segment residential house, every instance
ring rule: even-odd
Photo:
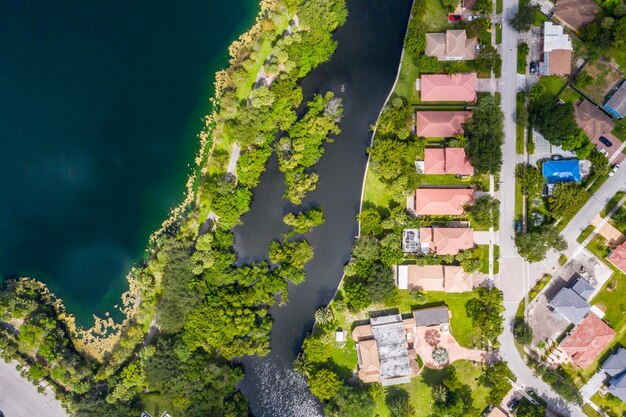
[[[459,134],[463,133],[463,125],[471,116],[471,111],[416,111],[416,135],[421,137],[432,138],[440,138],[453,137]]]
[[[604,109],[608,111],[612,115],[620,120],[626,116],[626,79],[617,90],[611,97],[604,106]]]
[[[447,306],[439,306],[435,307],[427,308],[412,311],[416,327],[429,327],[438,326],[446,328],[449,328],[450,320],[450,313]]]
[[[621,400],[621,401],[626,402],[626,349],[619,347],[602,365],[602,370],[609,378],[607,385],[607,392],[608,392]]]
[[[419,216],[425,215],[440,216],[459,216],[463,214],[467,205],[472,205],[474,201],[474,190],[470,188],[420,188],[416,190],[414,198],[411,197],[407,199],[407,208]]]
[[[555,6],[555,10],[552,16],[564,25],[575,31],[579,31],[580,29],[594,20],[599,8],[593,0],[557,0]]]
[[[560,348],[567,353],[572,362],[583,370],[589,367],[610,344],[617,334],[613,329],[593,313],[588,313],[579,325],[560,343]]]
[[[470,249],[474,247],[474,234],[472,228],[458,228],[436,227],[429,227],[425,228],[420,228],[418,237],[420,244],[420,253],[427,253],[433,252],[439,255],[455,255],[464,250]]]
[[[442,60],[472,60],[476,58],[476,48],[478,44],[477,40],[473,38],[468,38],[465,30],[449,30],[444,33],[426,33],[426,42],[425,55],[432,56]]]
[[[496,406],[497,407],[492,408],[490,412],[484,417],[510,417],[510,415],[500,407]]]
[[[404,289],[428,291],[438,291],[454,293],[464,292],[473,290],[473,274],[465,272],[462,267],[449,265],[398,265],[396,268],[396,275],[397,285],[399,289]]]
[[[568,35],[564,33],[562,26],[553,24],[552,22],[545,22],[543,33],[543,48],[542,52],[543,58],[540,64],[539,69],[540,75],[568,75],[571,73],[572,51],[573,49],[571,39]]]
[[[415,332],[415,318],[404,319],[398,314],[380,317],[370,318],[370,324],[358,326],[353,330],[352,336],[355,342],[358,361],[358,376],[364,382],[378,382],[385,386],[408,383],[411,377],[419,373],[414,346],[416,341]]]
[[[560,314],[566,319],[575,324],[581,323],[591,308],[586,300],[572,288],[564,287],[548,303],[556,312]]]
[[[584,99],[576,103],[574,107],[574,112],[576,123],[592,141],[596,146],[606,151],[610,155],[620,148],[622,142],[611,133],[615,126],[615,122],[603,111],[588,100]],[[602,135],[612,143],[612,147],[608,147],[603,143],[598,140]]]
[[[572,290],[585,300],[589,300],[594,293],[595,289],[587,280],[578,274],[576,273],[577,277],[574,282],[570,287]]]
[[[607,258],[612,264],[626,274],[626,241],[619,246],[612,251]]]
[[[580,182],[582,178],[580,166],[580,161],[576,159],[570,159],[568,160],[555,160],[547,161],[542,164],[542,173],[547,185],[545,194],[551,195],[555,184],[567,182]]]
[[[445,74],[425,74],[421,76],[420,83],[420,87],[421,101],[437,102],[440,101],[452,101],[475,102],[477,98],[476,91],[477,77],[477,73],[458,73],[449,75]]]
[[[474,175],[474,169],[466,153],[464,148],[426,148],[423,167],[423,173],[429,175],[451,174],[465,176],[469,176]]]

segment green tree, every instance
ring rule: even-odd
[[[368,234],[377,235],[383,232],[382,220],[380,214],[376,208],[372,207],[363,209],[358,215],[358,220],[360,223],[361,233]]]
[[[501,147],[503,143],[504,135],[504,126],[503,122],[504,118],[499,102],[494,96],[488,96],[479,99],[477,108],[473,111],[473,117],[467,122],[465,130],[468,140],[466,151],[473,166],[478,173],[486,173],[495,174],[499,172],[502,164],[502,152]]]
[[[512,388],[510,381],[510,379],[514,376],[507,366],[506,362],[499,361],[501,362],[491,363],[485,368],[484,372],[479,378],[479,383],[484,386],[490,388],[488,399],[490,404],[497,405],[501,403],[506,395]]]
[[[308,382],[311,392],[317,397],[322,400],[327,400],[334,397],[339,391],[343,385],[343,383],[337,374],[327,369],[322,369],[309,377]]]
[[[476,65],[479,71],[489,72],[492,71],[496,72],[501,67],[502,61],[501,57],[497,49],[492,45],[483,45],[479,51],[476,57]]]
[[[479,329],[484,337],[493,343],[497,343],[497,339],[504,329],[504,319],[501,314],[504,310],[502,303],[502,297],[499,290],[481,287],[475,290],[478,298],[473,298],[467,301],[465,307],[467,316],[472,319],[474,326]]]
[[[529,262],[539,262],[545,259],[548,250],[553,249],[557,251],[562,251],[567,248],[567,244],[565,240],[553,226],[545,226],[537,230],[529,233],[519,234],[515,237],[515,244],[520,255]]]
[[[374,413],[376,405],[371,395],[365,387],[354,387],[347,385],[343,385],[338,392],[328,403],[324,409],[325,415],[329,417],[371,417]]]
[[[525,320],[521,319],[516,321],[514,327],[514,334],[515,338],[519,343],[523,345],[527,345],[531,343],[533,338],[533,332],[532,328]]]
[[[573,182],[571,183],[560,183],[555,186],[553,193],[548,200],[550,211],[553,213],[557,213],[566,218],[574,215],[585,204],[589,197],[589,196],[585,188],[578,184]]]
[[[493,1],[491,0],[477,0],[472,9],[475,11],[481,12],[482,13],[491,14],[493,9]]]
[[[344,289],[347,301],[347,305],[349,310],[355,312],[359,311],[365,308],[371,304],[371,300],[367,289],[365,284],[359,279],[352,278],[348,280],[347,279]]]
[[[485,195],[475,200],[474,205],[469,207],[469,214],[470,220],[474,223],[476,228],[487,229],[490,227],[498,227],[499,221],[500,205],[500,201],[488,195]]]
[[[516,413],[517,417],[546,417],[546,412],[545,408],[544,408],[539,405],[532,404],[530,401],[524,399],[519,406]]]
[[[330,359],[332,353],[327,344],[325,344],[321,337],[317,336],[308,336],[303,343],[303,351],[307,361],[311,363],[323,363]]]
[[[314,207],[306,211],[295,214],[296,213],[288,213],[283,219],[284,223],[290,226],[292,226],[297,233],[305,233],[309,231],[313,228],[324,223],[325,220],[323,211],[321,207]]]
[[[476,250],[466,250],[461,252],[456,256],[456,260],[458,261],[465,271],[471,273],[479,271],[483,265],[482,260]]]
[[[519,32],[525,32],[529,31],[534,21],[537,14],[541,13],[538,5],[531,5],[526,1],[524,2],[520,2],[519,9],[517,13],[511,20],[511,26]]]
[[[529,198],[536,198],[541,196],[544,180],[540,171],[535,166],[526,166],[523,164],[518,164],[516,167],[516,177],[522,188]]]

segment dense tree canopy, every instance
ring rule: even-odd
[[[504,126],[503,122],[504,118],[498,99],[493,96],[488,96],[480,99],[476,107],[473,112],[473,116],[468,122],[465,129],[468,140],[467,142],[466,151],[475,170],[479,173],[484,173],[495,174],[499,172],[502,164],[502,152],[501,148],[504,138]]]

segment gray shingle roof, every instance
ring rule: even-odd
[[[622,116],[626,115],[626,82],[623,82],[619,89],[615,92],[611,98],[604,106],[609,106],[618,112]]]
[[[435,307],[417,310],[413,311],[413,315],[415,319],[417,327],[426,326],[430,326],[437,325],[445,323],[449,323],[450,317],[448,308],[445,306],[438,306],[440,307]]]
[[[604,372],[613,377],[626,370],[626,349],[620,348],[612,354],[602,365],[602,368]]]
[[[410,367],[405,333],[401,315],[397,315],[385,316],[371,319],[372,332],[377,344],[380,364],[380,376],[382,385],[390,385],[398,383],[403,383],[410,379],[410,375],[411,371]]]
[[[626,402],[626,373],[623,373],[613,378],[609,382],[609,386],[607,391],[621,400]]]
[[[570,288],[562,288],[549,303],[555,310],[568,320],[576,325],[579,324],[590,310],[590,305],[578,294]]]
[[[579,276],[571,287],[577,294],[587,301],[594,291],[594,287],[585,279]]]

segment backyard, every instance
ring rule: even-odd
[[[584,68],[583,73],[578,76],[575,84],[584,94],[595,102],[600,105],[604,104],[604,99],[607,93],[620,81],[621,77],[619,73],[613,69],[609,63],[602,60],[598,60],[594,63],[588,63]],[[581,75],[586,81],[580,86]]]

